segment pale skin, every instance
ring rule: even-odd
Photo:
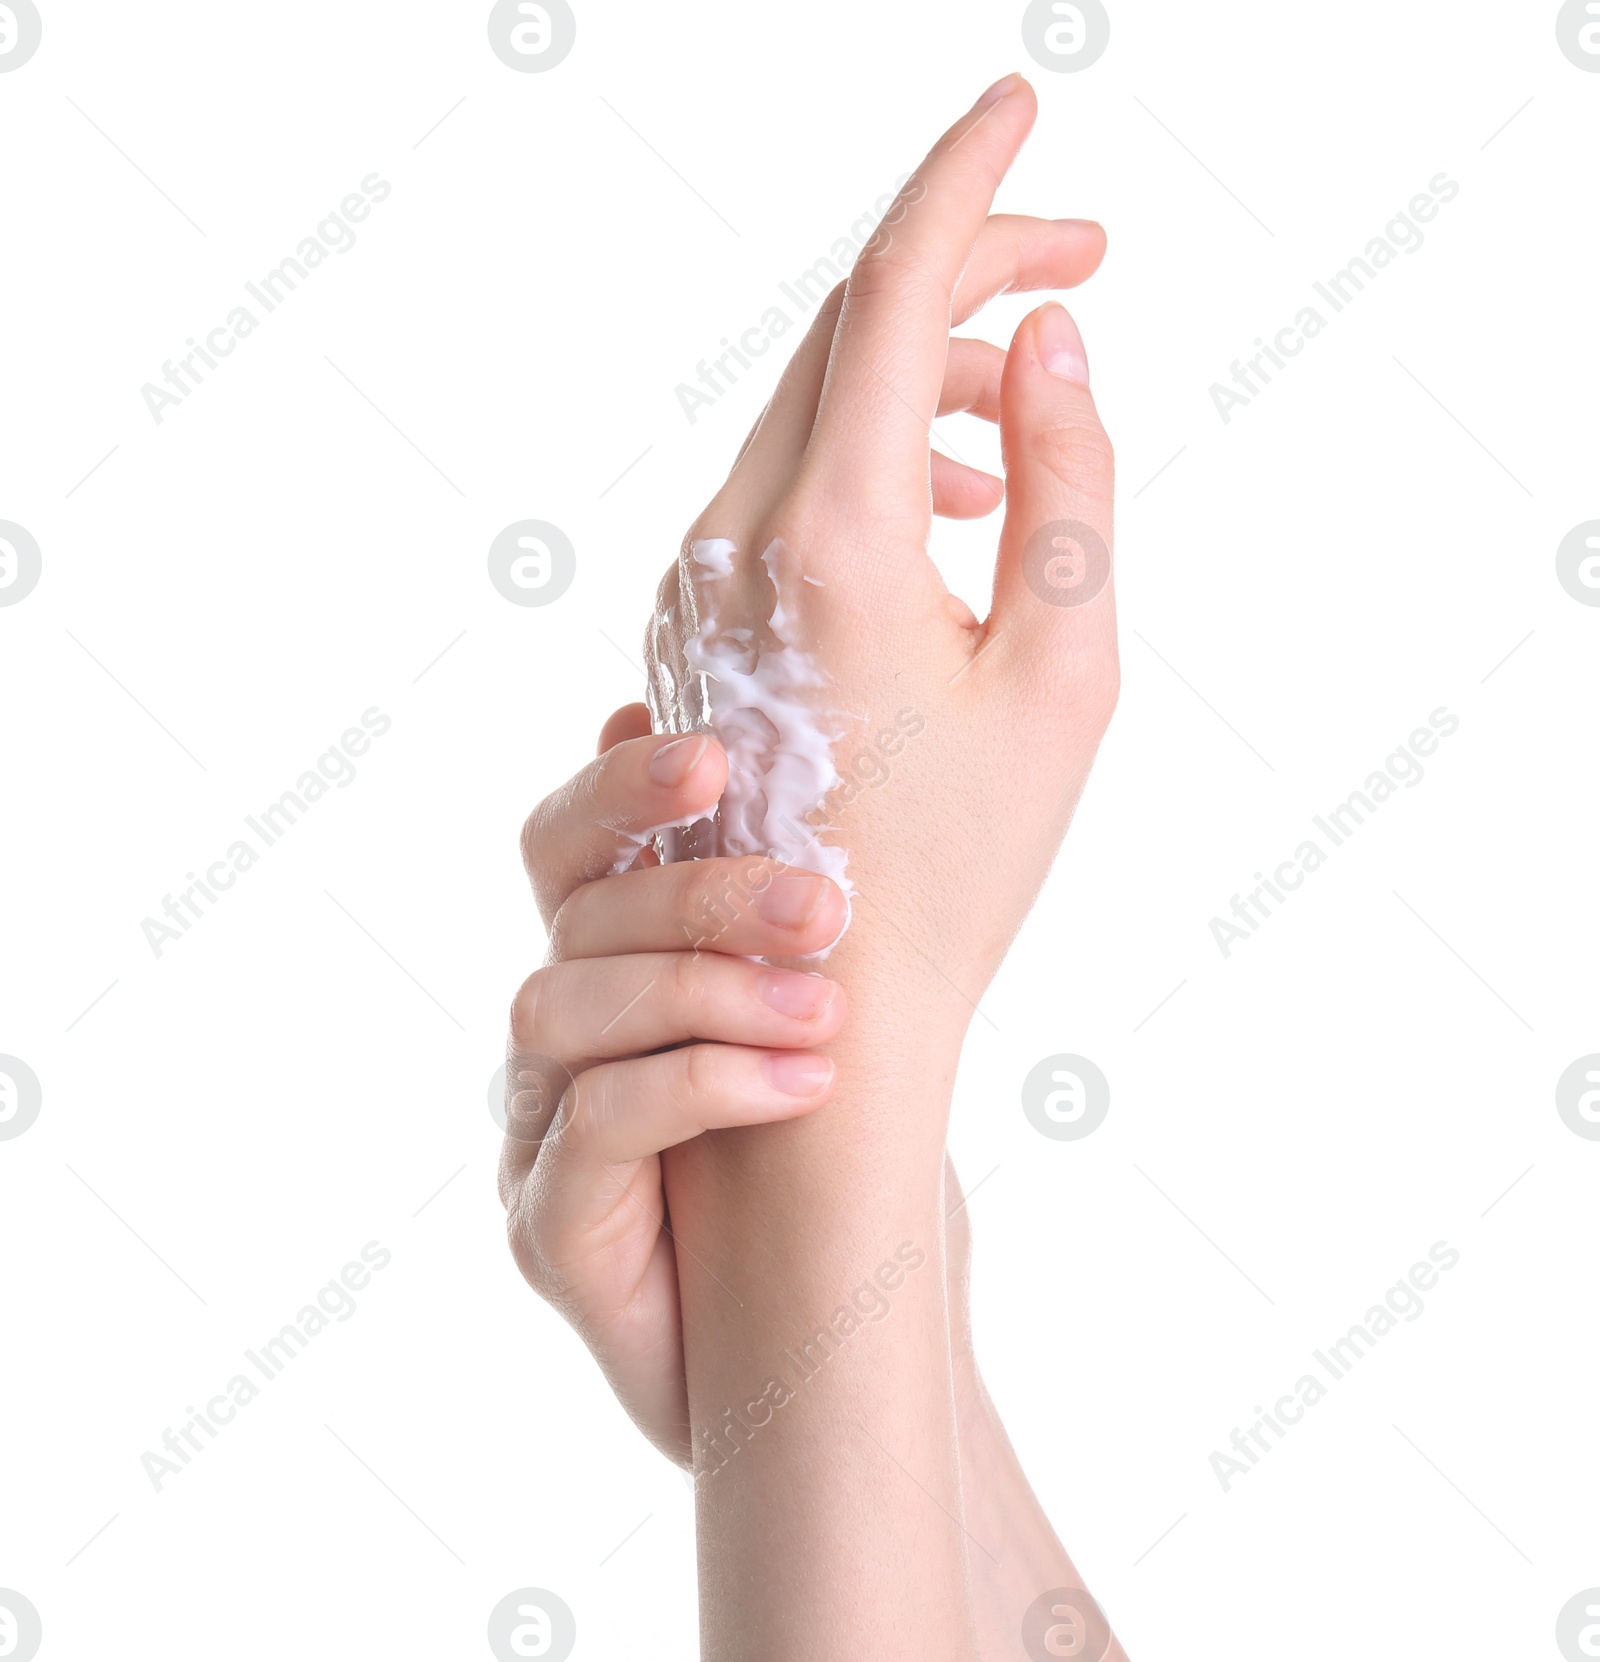
[[[991,200],[1037,113],[1028,84],[1008,76],[939,140],[798,350],[727,480],[685,539],[729,537],[741,554],[723,601],[759,629],[772,607],[752,559],[777,538],[814,581],[793,593],[800,634],[831,675],[833,707],[856,718],[843,753],[914,712],[918,723],[881,787],[828,801],[826,840],[848,850],[854,908],[828,879],[752,857],[662,865],[627,839],[712,812],[727,782],[727,757],[707,736],[652,735],[644,706],[626,706],[605,724],[598,760],[534,811],[523,833],[524,856],[550,936],[549,960],[513,1004],[507,1078],[518,1097],[500,1174],[514,1255],[528,1280],[573,1322],[644,1435],[696,1476],[703,1656],[711,1662],[849,1657],[990,1660],[1023,1656],[1023,1614],[1048,1590],[1083,1585],[1031,1491],[980,1380],[969,1337],[967,1216],[944,1152],[952,1083],[966,1025],[1048,872],[1117,699],[1116,617],[1109,578],[1043,562],[1038,535],[1069,524],[1110,549],[1112,462],[1076,325],[1052,302],[1028,315],[1006,350],[950,334],[997,293],[1072,287],[1094,273],[1105,247],[1096,224],[990,215]],[[973,518],[1003,504],[991,611],[982,623],[948,592],[926,553],[933,514]],[[1000,424],[1003,482],[929,451],[929,419],[959,409]],[[691,613],[687,556],[664,583],[665,617]],[[795,1361],[820,1331],[834,1340],[823,1365]],[[872,1320],[836,1319],[871,1287]],[[665,658],[683,648],[656,630],[650,647]]]

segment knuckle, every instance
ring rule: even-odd
[[[888,228],[880,228],[858,258],[847,284],[846,317],[849,303],[891,298],[900,303],[946,293],[944,286],[924,259]]]
[[[523,823],[519,836],[519,847],[524,867],[530,877],[536,879],[543,863],[543,852],[550,835],[550,828],[559,795],[556,793],[544,799],[531,811]]]
[[[1120,659],[1113,640],[1104,649],[1084,643],[1061,659],[1054,684],[1058,696],[1069,710],[1079,730],[1094,735],[1096,741],[1109,725],[1120,697]]]
[[[1115,461],[1112,444],[1102,425],[1091,415],[1086,415],[1040,429],[1034,434],[1031,447],[1034,458],[1060,483],[1085,494],[1109,499],[1114,482]]]
[[[514,1048],[518,1051],[544,1052],[545,1046],[540,1042],[548,1030],[548,1008],[554,977],[552,969],[547,967],[535,971],[524,980],[514,996],[510,1007],[509,1022]]]
[[[680,1082],[686,1104],[694,1111],[716,1092],[721,1073],[719,1048],[713,1045],[695,1044],[686,1047],[679,1051]]]
[[[547,950],[551,964],[559,963],[573,956],[570,943],[589,904],[590,885],[584,885],[575,890],[556,907],[549,919],[547,930]]]
[[[534,1209],[529,1204],[525,1192],[508,1210],[506,1224],[507,1244],[513,1259],[525,1280],[535,1293],[548,1302],[555,1303],[561,1294],[559,1280],[547,1254],[541,1249],[539,1225]]]
[[[1114,645],[1107,654],[1095,656],[1086,662],[1074,687],[1079,709],[1102,729],[1108,725],[1114,714],[1120,697],[1120,657]]]
[[[533,972],[512,997],[510,1020],[513,1051],[536,1055],[558,1055],[560,1037],[567,1028],[568,1007],[571,1001],[568,975],[559,964],[549,964]]]
[[[584,1073],[563,1091],[555,1107],[548,1134],[570,1149],[581,1149],[605,1123],[613,1108],[610,1068],[600,1067]]]
[[[680,895],[680,923],[686,945],[695,950],[715,944],[739,918],[741,912],[739,887],[726,865],[718,860],[682,863],[673,869],[687,873]]]
[[[696,951],[675,954],[672,961],[670,995],[675,1014],[684,1021],[691,1031],[697,1030],[699,1013],[707,999],[707,977],[703,958]]]

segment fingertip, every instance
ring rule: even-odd
[[[836,1070],[832,1059],[810,1052],[768,1052],[763,1059],[763,1072],[769,1085],[783,1096],[798,1100],[810,1107],[820,1106],[832,1089]]]
[[[727,771],[726,753],[708,733],[692,733],[681,735],[660,735],[661,742],[651,751],[645,764],[645,771],[651,786],[659,792],[666,792],[690,804],[712,805],[721,795],[726,783]]]
[[[940,517],[955,519],[981,518],[993,512],[1004,500],[1004,484],[1000,478],[971,466],[954,462],[937,451],[931,451],[930,475],[933,512]]]
[[[836,1031],[843,1016],[844,990],[839,984],[818,973],[786,968],[775,968],[764,972],[757,985],[758,996],[764,1005],[785,1017],[806,1024],[807,1032]]]
[[[1074,276],[1072,286],[1085,281],[1098,270],[1104,259],[1109,244],[1105,227],[1096,220],[1077,218],[1063,218],[1053,221],[1071,241],[1086,262],[1082,270]]]
[[[755,914],[773,931],[767,953],[781,957],[814,958],[827,954],[843,935],[850,919],[849,901],[839,884],[822,874],[800,868],[776,866],[754,892]]]
[[[1015,101],[1017,107],[1037,108],[1037,95],[1025,76],[1019,72],[1011,72],[997,80],[980,95],[973,106],[974,111],[982,111]]]
[[[1084,389],[1089,387],[1089,366],[1082,336],[1071,314],[1058,302],[1050,301],[1037,308],[1025,317],[1013,338],[1010,369],[1020,363],[1032,378],[1041,372],[1057,381],[1065,381]]]
[[[620,743],[646,736],[651,732],[651,717],[648,707],[641,701],[621,707],[613,712],[602,727],[597,748],[597,755],[603,755]]]
[[[812,949],[815,955],[824,955],[832,950],[844,936],[851,920],[851,903],[848,895],[838,883],[827,879],[823,902],[812,922],[809,932],[819,943]]]

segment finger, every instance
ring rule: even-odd
[[[825,298],[804,337],[790,359],[769,402],[742,447],[733,470],[736,477],[742,465],[747,475],[780,474],[785,484],[794,461],[804,452],[812,431],[837,321],[843,303],[844,289],[842,282]]]
[[[572,960],[542,968],[524,982],[513,1001],[510,1018],[510,1054],[553,1056],[573,1075],[602,1062],[698,1040],[797,1050],[824,1043],[838,1032],[845,1018],[844,989],[822,976],[785,968],[771,968],[714,952],[680,952]]]
[[[949,341],[945,372],[937,407],[938,416],[966,412],[990,422],[998,422],[1000,415],[1000,393],[1007,354],[1004,349],[986,341],[963,337],[952,337]]]
[[[962,324],[998,295],[1078,285],[1092,275],[1103,259],[1107,239],[1099,223],[1078,219],[1047,220],[1030,216],[992,215],[984,221],[960,276],[953,299],[951,323]],[[810,440],[837,323],[844,303],[846,284],[840,284],[827,296],[789,364],[772,399],[740,451],[739,462],[750,460],[753,469],[793,466]],[[994,385],[996,393],[1004,351],[985,342],[951,342],[952,356],[963,347],[981,347],[996,358]]]
[[[651,731],[651,719],[647,705],[641,702],[621,707],[610,716],[602,729],[596,753],[602,755],[624,741],[648,736]]]
[[[959,279],[952,302],[951,324],[961,325],[997,295],[1077,286],[1092,276],[1104,258],[1106,234],[1097,222],[1078,219],[1047,220],[1029,216],[991,215],[986,220]]]
[[[942,517],[957,519],[977,518],[991,513],[1004,499],[1004,483],[995,476],[953,460],[934,450],[930,455],[930,478],[933,512]]]
[[[1104,230],[1095,222],[1075,219],[1047,220],[1026,216],[992,215],[983,223],[955,291],[951,322],[963,323],[999,294],[1075,286],[1090,277],[1103,259],[1106,243]],[[742,447],[728,487],[718,496],[732,499],[739,513],[759,515],[770,509],[810,442],[836,327],[847,289],[842,283],[826,297],[766,408]],[[1004,351],[983,342],[971,342],[996,355],[995,395]],[[713,503],[717,519],[727,520],[729,501]],[[714,527],[717,534],[726,534],[726,523]]]
[[[780,1122],[807,1114],[825,1103],[833,1091],[833,1064],[804,1052],[769,1052],[706,1044],[590,1069],[563,1097],[560,1123],[537,1145],[506,1138],[499,1174],[512,1251],[529,1282],[582,1329],[599,1317],[618,1314],[593,1308],[594,1287],[637,1287],[664,1240],[658,1153],[711,1129]]]
[[[705,735],[662,735],[621,740],[538,806],[524,824],[521,840],[524,861],[542,915],[549,921],[574,889],[630,865],[654,830],[700,818],[714,806],[726,786],[727,764],[723,751]],[[604,741],[619,718],[614,716],[601,737]]]
[[[996,423],[999,418],[1000,387],[1007,353],[988,342],[958,337],[950,339],[945,376],[938,407],[939,416],[965,412]],[[992,512],[1004,499],[1003,482],[988,473],[934,450],[930,458],[930,481],[934,514],[951,518],[974,518]]]
[[[1117,658],[1111,563],[1114,459],[1090,391],[1087,359],[1077,327],[1064,308],[1051,303],[1030,314],[1018,328],[1007,361],[1001,394],[1001,433],[1007,495],[990,630],[979,671],[1030,689],[1071,681],[1080,700],[1102,705],[1107,719],[1116,696]]]
[[[1015,75],[996,85],[938,143],[908,183],[852,270],[834,342],[811,449],[825,466],[828,494],[882,513],[886,490],[924,490],[928,423],[936,407],[943,374],[953,295],[984,223],[995,191],[1032,125],[1037,103],[1027,84]]]
[[[560,1115],[541,1152],[538,1167],[545,1168],[547,1156],[554,1157],[540,1179],[559,1185],[575,1166],[612,1166],[640,1160],[711,1130],[794,1118],[821,1106],[832,1092],[835,1069],[830,1059],[803,1051],[772,1051],[726,1044],[698,1044],[598,1066],[581,1075],[563,1099]]]
[[[713,951],[731,955],[794,958],[820,954],[838,939],[848,918],[847,901],[838,886],[824,877],[764,859],[724,858],[686,861],[612,877],[575,889],[550,922],[551,957],[561,961],[649,952]]]
[[[650,735],[652,727],[648,706],[641,702],[622,707],[613,713],[603,727],[596,753],[602,755],[624,741]],[[647,843],[639,848],[628,869],[644,865],[658,864],[659,860],[652,846]],[[626,853],[626,849],[618,857],[619,864]]]

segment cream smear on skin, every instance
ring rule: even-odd
[[[823,586],[799,573],[780,541],[774,541],[760,557],[762,580],[729,539],[711,538],[692,543],[689,560],[692,594],[683,597],[679,578],[667,585],[652,629],[650,707],[657,732],[709,732],[725,750],[730,768],[727,786],[715,816],[686,827],[663,827],[655,835],[663,861],[720,856],[761,856],[827,876],[850,897],[846,850],[824,842],[806,819],[842,781],[832,753],[845,728],[829,706],[830,676],[802,644],[792,593],[796,580]],[[769,590],[772,602],[745,609],[752,623],[730,622],[728,604],[741,580]]]

